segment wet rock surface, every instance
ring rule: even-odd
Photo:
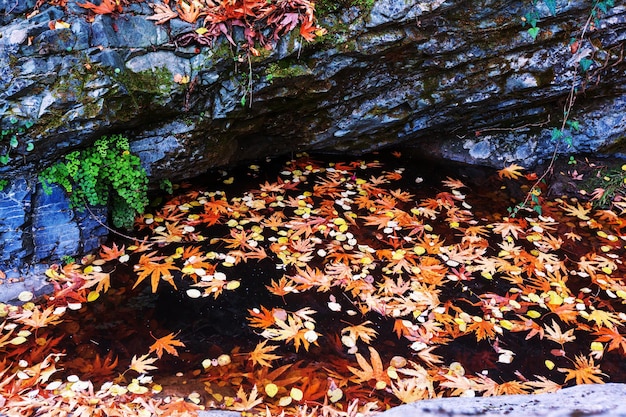
[[[603,385],[582,385],[564,389],[556,393],[532,395],[509,395],[492,397],[470,398],[446,398],[421,401],[393,408],[377,415],[383,417],[404,417],[415,416],[434,417],[473,416],[494,417],[498,416],[519,417],[533,416],[538,417],[617,417],[626,415],[626,406],[623,401],[626,390],[626,384],[605,384]],[[241,413],[218,410],[210,410],[198,413],[200,417],[238,417]]]
[[[177,45],[176,35],[192,32],[198,27],[178,20],[161,26],[145,19],[153,12],[146,3],[135,4],[119,17],[97,16],[90,22],[75,0],[67,1],[67,8],[45,7],[30,17],[35,1],[0,0],[0,127],[7,132],[19,131],[17,145],[3,137],[0,153],[9,159],[0,169],[0,177],[9,183],[0,194],[0,268],[22,276],[31,264],[51,262],[92,249],[107,232],[96,220],[70,211],[61,192],[44,198],[37,184],[36,174],[72,150],[91,145],[101,135],[121,132],[131,138],[133,151],[140,155],[154,185],[162,179],[176,181],[197,175],[212,167],[270,155],[310,149],[354,154],[392,145],[412,146],[424,153],[459,161],[501,167],[510,161],[530,165],[550,158],[554,148],[550,130],[560,127],[564,104],[573,84],[579,93],[570,118],[580,121],[581,131],[571,131],[572,147],[561,145],[561,152],[621,152],[626,123],[626,65],[622,59],[626,34],[626,6],[619,4],[602,14],[574,54],[569,40],[578,38],[590,13],[588,1],[557,1],[554,17],[544,6],[538,7],[540,33],[534,41],[520,21],[530,6],[529,2],[439,0],[430,2],[377,0],[369,11],[353,7],[319,21],[330,32],[314,43],[306,44],[296,31],[279,40],[273,49],[249,60],[244,50],[222,38],[211,47]],[[580,59],[592,60],[585,74],[580,70]],[[235,30],[234,39],[238,45],[244,36]],[[95,217],[106,218],[106,210]]]
[[[626,415],[626,405],[622,402],[626,391],[626,385],[620,384],[606,384],[604,385],[582,385],[564,389],[553,394],[523,395],[509,395],[497,397],[469,398],[448,398],[423,401],[394,408],[380,415],[387,417],[412,416],[466,416],[470,415],[483,416],[506,416],[515,417],[530,416],[545,417],[622,416]]]

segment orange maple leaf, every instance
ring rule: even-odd
[[[284,276],[277,282],[274,280],[271,281],[271,285],[267,285],[265,286],[269,292],[275,295],[283,297],[284,301],[284,295],[291,293],[296,291],[294,284],[291,280],[289,280]]]
[[[474,332],[476,336],[477,341],[480,341],[484,339],[491,340],[495,339],[495,324],[488,320],[482,320],[480,321],[475,321],[467,327],[467,332]]]
[[[122,12],[122,8],[119,0],[102,0],[100,5],[96,5],[90,2],[82,3],[84,4],[78,3],[76,4],[81,7],[92,10],[95,14],[105,14],[120,13]]]
[[[125,254],[125,245],[122,245],[121,248],[116,245],[114,242],[110,248],[104,245],[101,245],[101,249],[99,253],[100,258],[105,261],[110,261],[116,259]]]
[[[601,342],[610,342],[607,349],[608,351],[615,350],[621,350],[622,353],[626,353],[626,337],[618,331],[617,327],[613,326],[611,327],[602,327],[593,333],[593,335],[598,336],[594,341]]]
[[[523,167],[518,165],[514,163],[498,171],[498,174],[499,178],[506,178],[514,180],[518,179],[522,174],[521,171],[525,168]]]
[[[306,309],[302,309],[292,314],[288,314],[286,320],[274,316],[275,320],[274,327],[267,328],[260,334],[265,338],[277,341],[293,342],[297,353],[301,345],[308,351],[310,344],[317,344],[317,339],[320,334],[311,329],[307,328],[304,323],[308,322],[312,323],[314,321],[308,315],[315,312],[314,310]]]
[[[360,339],[367,344],[370,344],[377,335],[377,331],[367,326],[369,324],[374,324],[368,320],[363,323],[359,325],[353,325],[345,327],[341,330],[341,334],[352,339],[355,343],[359,339]]]
[[[157,339],[149,348],[149,352],[155,352],[160,360],[162,356],[164,351],[174,356],[178,356],[178,353],[176,347],[185,347],[184,343],[174,338],[179,334],[171,333],[167,335]]]
[[[269,353],[274,351],[279,347],[272,345],[266,346],[267,340],[258,343],[253,351],[249,353],[249,357],[248,360],[252,361],[253,366],[257,364],[266,367],[271,367],[271,361],[276,360],[281,358],[281,356],[271,353]]]
[[[574,379],[577,385],[584,384],[591,384],[595,383],[599,384],[603,384],[604,382],[600,376],[606,376],[606,374],[602,373],[598,365],[595,365],[593,358],[587,358],[581,355],[577,355],[574,362],[575,369],[563,368],[557,368],[561,372],[567,373],[565,380],[565,382]]]
[[[267,328],[271,326],[275,323],[275,316],[274,312],[276,309],[269,310],[263,306],[260,306],[260,310],[256,309],[253,310],[249,309],[248,311],[252,317],[247,318],[250,322],[250,326],[260,328]]]
[[[452,177],[447,177],[446,180],[442,181],[442,184],[452,189],[458,189],[466,187],[464,183],[459,180],[451,178]]]
[[[187,401],[183,398],[177,398],[170,402],[162,404],[160,407],[164,412],[163,416],[190,416],[197,415],[197,411],[205,409],[204,407],[199,405],[194,404],[193,402]]]
[[[80,289],[92,288],[92,287],[96,286],[95,291],[99,293],[105,292],[106,293],[110,287],[110,275],[109,273],[93,271],[92,271],[84,275],[83,280],[84,278],[85,282]]]
[[[263,402],[263,397],[258,398],[258,391],[256,385],[254,385],[249,395],[247,396],[241,385],[236,395],[238,400],[233,404],[232,409],[236,411],[246,411],[250,410]]]
[[[179,18],[189,23],[194,23],[201,15],[206,14],[206,11],[202,9],[202,5],[196,1],[190,0],[192,1],[184,0],[179,0],[177,3],[177,10]]]
[[[377,388],[380,387],[383,389],[390,383],[390,378],[384,368],[379,354],[373,347],[369,347],[371,365],[361,354],[357,353],[355,356],[361,369],[349,366],[347,368],[357,377],[359,382],[366,382],[373,379],[377,381]]]
[[[89,370],[89,374],[92,379],[97,378],[107,378],[114,374],[116,368],[118,364],[118,357],[113,358],[113,353],[109,352],[103,359],[98,353],[91,364],[91,369]]]
[[[51,306],[42,311],[37,305],[33,310],[25,310],[21,313],[10,316],[14,321],[25,325],[34,329],[37,329],[45,327],[49,325],[57,325],[63,321],[60,316],[54,313],[54,308]]]
[[[160,279],[162,278],[175,288],[176,286],[170,271],[175,271],[180,269],[173,265],[171,261],[163,263],[153,262],[156,260],[161,260],[163,257],[156,256],[156,251],[149,254],[142,254],[138,263],[134,268],[139,273],[136,281],[133,287],[133,289],[145,279],[149,276],[151,277],[151,284],[152,292],[156,293]]]

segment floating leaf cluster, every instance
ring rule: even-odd
[[[216,38],[223,35],[234,45],[233,32],[234,28],[242,28],[246,42],[245,46],[253,55],[260,55],[255,46],[272,49],[273,44],[282,36],[299,26],[299,34],[307,41],[313,41],[316,37],[324,34],[325,30],[315,24],[314,3],[308,0],[172,0],[148,2],[154,13],[146,18],[158,24],[164,24],[173,19],[178,19],[196,25],[195,29],[177,37],[177,44],[184,46],[194,43],[201,45],[212,45]],[[141,3],[143,0],[101,0],[97,3],[87,1],[78,5],[96,15],[109,15],[116,16],[122,13],[133,3]],[[38,0],[37,9],[45,4],[66,6],[66,0]]]
[[[410,170],[371,159],[323,163],[304,154],[286,163],[279,174],[273,178],[257,165],[250,166],[246,176],[259,179],[254,189],[241,188],[239,177],[224,174],[221,189],[182,188],[158,209],[136,218],[137,241],[130,245],[112,244],[81,263],[52,268],[47,272],[56,289],[54,295],[35,305],[25,293],[23,307],[2,306],[0,412],[19,411],[18,415],[51,415],[53,408],[65,407],[77,415],[190,415],[202,407],[219,407],[256,415],[351,416],[427,398],[552,392],[568,385],[623,380],[626,349],[626,293],[624,255],[626,218],[619,205],[600,211],[589,203],[566,197],[536,200],[542,210],[523,206],[513,218],[498,204],[501,186],[528,189],[532,176],[519,166],[506,167],[486,183],[491,189],[475,189],[452,177],[429,185],[429,178],[408,178]],[[203,391],[186,396],[164,395],[152,376],[163,361],[183,355],[194,340],[185,331],[150,334],[148,344],[133,351],[131,345],[94,353],[92,362],[82,367],[60,347],[64,337],[80,338],[71,315],[87,315],[88,307],[104,306],[111,294],[143,291],[147,293],[171,291],[200,306],[237,296],[252,298],[247,313],[249,343],[216,351],[196,360],[194,374]],[[111,277],[124,268],[130,269],[130,285],[117,288]],[[258,266],[275,272],[262,279],[249,272]],[[60,337],[50,330],[65,325]],[[63,364],[73,373],[66,375],[59,372]],[[130,308],[120,303],[109,308]]]

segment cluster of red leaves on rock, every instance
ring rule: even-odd
[[[80,304],[101,299],[110,286],[110,273],[123,264],[134,264],[136,288],[149,278],[152,293],[164,283],[185,292],[190,300],[211,299],[244,289],[245,281],[235,268],[259,262],[271,262],[278,275],[265,284],[272,304],[260,304],[249,310],[248,322],[260,338],[253,350],[235,349],[200,364],[209,405],[241,411],[256,410],[267,414],[342,416],[437,396],[482,395],[551,392],[566,384],[597,383],[621,376],[613,367],[626,355],[624,258],[624,213],[592,209],[588,203],[563,198],[541,201],[542,210],[522,209],[515,218],[499,212],[477,214],[465,183],[451,178],[442,181],[435,193],[417,198],[418,189],[407,190],[394,185],[405,176],[404,168],[389,169],[375,160],[322,164],[305,156],[287,163],[275,182],[265,181],[256,188],[230,197],[223,190],[181,192],[154,212],[137,218],[136,226],[147,238],[130,245],[103,247],[98,258],[87,259],[87,266],[71,265],[48,272],[59,288],[46,305],[11,309],[3,326],[5,362],[26,357],[30,348],[45,346],[35,360],[27,359],[28,375],[39,375],[30,368],[60,354],[42,332],[61,319],[58,308],[80,308]],[[136,381],[114,378],[99,391],[121,393],[133,404],[150,383],[145,378],[164,353],[175,354],[185,341],[173,333],[156,339],[146,352],[136,352],[126,370],[138,374]],[[58,402],[73,385],[54,381],[54,389],[41,391]],[[514,165],[499,172],[501,179],[523,181],[522,168]],[[20,368],[14,364],[6,367],[2,390],[18,379]],[[100,358],[98,368],[113,369],[115,358]],[[31,382],[33,389],[48,382],[52,373]],[[21,394],[7,402],[7,408],[26,400],[22,389]],[[299,357],[303,350],[318,356],[314,363]],[[32,330],[16,343],[9,342],[23,330]],[[303,303],[314,296],[316,309]],[[391,354],[388,338],[397,337]],[[94,370],[84,376],[88,379],[100,371]]]
[[[324,34],[325,30],[315,24],[314,3],[308,0],[227,0],[223,1],[205,0],[164,0],[148,3],[155,13],[147,18],[161,24],[177,18],[192,24],[199,23],[199,27],[177,38],[177,43],[184,46],[191,43],[211,45],[217,37],[224,35],[231,43],[235,44],[232,35],[234,26],[243,29],[247,47],[255,56],[259,54],[254,45],[260,45],[268,49],[283,35],[300,26],[299,33],[306,41],[313,41],[315,37]],[[88,1],[77,4],[95,14],[117,15],[123,12],[125,7],[129,6],[132,0],[100,0],[99,4]],[[45,3],[65,6],[66,0],[38,0],[37,8]]]

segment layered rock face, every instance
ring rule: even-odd
[[[122,133],[131,139],[131,148],[141,158],[152,182],[190,178],[213,167],[264,156],[304,150],[358,153],[390,145],[411,146],[428,155],[500,167],[512,161],[529,165],[550,158],[556,143],[550,139],[552,128],[560,128],[568,95],[574,90],[577,97],[568,117],[580,123],[580,130],[570,132],[573,146],[559,145],[564,153],[619,151],[626,127],[626,65],[623,60],[626,37],[626,7],[620,3],[590,18],[592,1],[556,1],[555,16],[542,2],[489,0],[375,1],[370,8],[346,7],[337,14],[321,18],[319,23],[329,33],[309,44],[294,31],[279,40],[272,50],[262,50],[260,56],[249,56],[242,45],[243,33],[235,29],[232,43],[221,37],[212,47],[193,42],[196,26],[175,19],[161,26],[146,18],[154,13],[147,2],[134,4],[119,16],[99,15],[87,20],[85,11],[72,0],[63,8],[46,6],[30,17],[36,0],[0,0],[0,113],[3,135],[0,144],[0,179],[7,183],[0,195],[0,270],[10,270],[16,277],[27,272],[27,265],[46,263],[94,249],[107,232],[100,223],[106,221],[106,208],[82,213],[72,210],[60,189],[49,196],[42,193],[36,174],[71,151],[88,146],[103,134]],[[521,20],[531,10],[540,17],[538,35],[534,40]],[[193,43],[181,46],[181,35]]]

